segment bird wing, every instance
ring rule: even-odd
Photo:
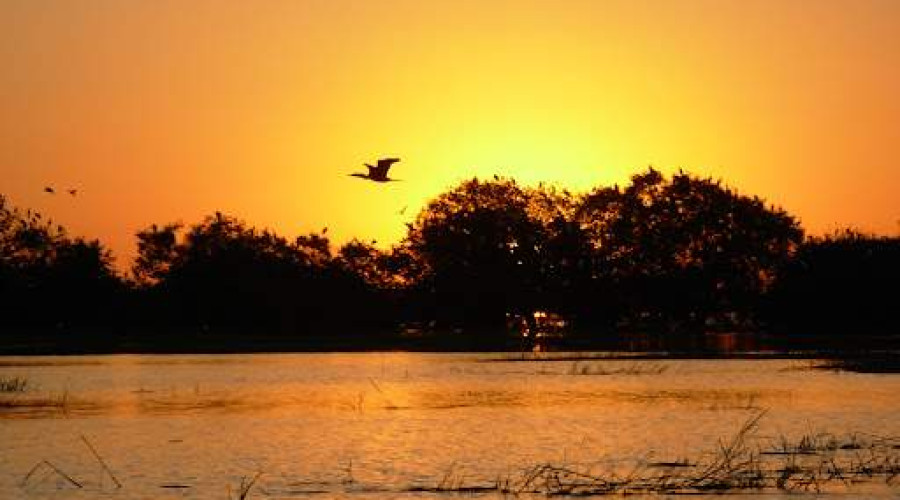
[[[386,175],[388,170],[391,166],[393,164],[401,160],[398,158],[384,158],[377,161],[377,167],[382,174]]]

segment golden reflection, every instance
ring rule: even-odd
[[[817,452],[878,441],[886,451],[896,442],[880,438],[899,435],[896,421],[898,381],[891,377],[792,369],[795,360],[679,360],[541,359],[528,361],[491,354],[368,353],[364,354],[289,354],[238,356],[125,357],[96,364],[85,358],[49,358],[34,366],[0,365],[0,377],[22,376],[40,389],[23,395],[36,401],[70,382],[68,400],[59,407],[4,407],[8,394],[0,394],[0,433],[7,467],[0,468],[0,488],[16,488],[33,465],[47,459],[90,487],[86,493],[107,492],[96,479],[103,472],[78,437],[85,434],[132,495],[152,497],[168,486],[179,486],[199,498],[217,498],[225,486],[265,469],[260,485],[271,495],[288,497],[300,494],[353,495],[363,491],[377,500],[415,492],[430,495],[438,485],[485,486],[500,477],[515,481],[541,463],[564,466],[596,475],[626,474],[642,463],[644,472],[702,463],[747,421],[767,408],[760,440],[751,442],[761,449],[779,453],[803,443]],[[37,496],[57,492],[52,480],[35,479],[28,491]],[[850,378],[854,379],[854,391],[835,391]],[[836,463],[862,449],[849,449]]]

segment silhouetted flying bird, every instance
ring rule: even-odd
[[[76,196],[77,192],[77,189],[68,189],[67,191],[70,195],[75,196]]]
[[[55,192],[53,188],[48,186],[44,188],[44,192],[51,194],[55,194]]]
[[[364,164],[368,169],[368,174],[358,173],[353,173],[348,175],[366,179],[378,182],[398,181],[398,179],[391,179],[387,177],[387,173],[392,164],[400,161],[400,158],[384,158],[378,160],[375,166],[368,164]]]

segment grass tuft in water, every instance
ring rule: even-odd
[[[260,471],[251,477],[241,477],[240,483],[237,489],[236,494],[233,498],[236,500],[246,500],[249,496],[250,492],[264,472]],[[227,486],[228,493],[228,499],[232,500],[232,495],[231,484]]]
[[[70,403],[69,395],[67,391],[57,394],[49,394],[45,396],[20,396],[21,393],[16,393],[11,397],[0,398],[0,409],[8,409],[12,410],[19,409],[56,409],[66,411]]]
[[[761,420],[766,413],[764,409],[750,416],[731,438],[720,440],[711,458],[704,461],[692,461],[686,458],[671,462],[638,462],[629,473],[622,475],[612,472],[603,474],[574,467],[549,463],[534,465],[515,475],[498,478],[492,486],[467,485],[452,466],[435,488],[419,488],[419,491],[444,492],[494,491],[506,495],[581,496],[644,494],[694,494],[780,491],[821,493],[862,481],[881,478],[891,486],[900,474],[900,440],[875,436],[867,438],[859,433],[843,438],[824,433],[803,435],[796,439],[778,438],[774,447],[762,449],[756,436]]]
[[[102,457],[96,449],[82,433],[81,439],[104,470],[113,481],[117,488],[121,488],[122,484],[115,475]]]
[[[634,362],[624,366],[620,366],[613,368],[608,368],[600,364],[574,361],[570,367],[568,373],[570,375],[658,375],[667,371],[669,367],[665,364],[656,362]]]
[[[15,393],[26,392],[28,385],[28,380],[21,377],[0,377],[0,393]]]
[[[82,490],[83,486],[82,483],[78,481],[47,460],[43,460],[39,462],[26,474],[21,483],[20,487],[26,487],[29,483],[38,473],[48,471],[60,477],[73,486]]]

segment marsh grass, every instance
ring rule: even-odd
[[[766,448],[757,435],[760,422],[767,411],[763,410],[755,413],[744,422],[732,437],[719,440],[714,451],[704,460],[693,461],[686,458],[673,461],[639,461],[626,473],[611,471],[602,472],[570,466],[547,463],[534,465],[518,473],[497,478],[493,485],[466,484],[462,475],[453,465],[434,488],[417,488],[418,491],[469,493],[491,491],[507,495],[588,496],[603,495],[652,494],[682,495],[756,491],[810,492],[821,493],[880,478],[892,486],[900,473],[900,439],[854,434],[842,438],[826,433],[806,434],[794,439],[779,437]]]
[[[900,444],[900,438],[893,438],[861,433],[852,433],[842,436],[827,432],[809,431],[792,440],[782,436],[773,439],[773,446],[761,453],[772,455],[814,455],[827,452],[875,449],[897,449]]]
[[[377,382],[374,378],[368,377],[369,382],[372,386],[385,402],[385,409],[399,409],[399,407],[394,403]]]
[[[49,393],[46,395],[34,395],[24,396],[22,392],[12,393],[6,395],[12,397],[0,397],[0,410],[5,409],[13,410],[18,409],[30,409],[34,410],[51,409],[65,411],[69,408],[71,402],[68,390],[61,393]]]
[[[0,377],[0,393],[17,393],[26,392],[28,385],[28,380],[21,377]]]
[[[81,489],[85,489],[86,483],[82,480],[78,479],[73,475],[66,472],[56,465],[48,460],[44,459],[35,464],[22,479],[20,487],[25,488],[33,484],[41,483],[51,477],[56,477],[64,480],[65,484]],[[117,489],[122,487],[121,483],[107,463],[87,437],[82,434],[80,438],[93,457],[101,467],[105,473],[114,483]]]
[[[759,436],[759,428],[767,409],[751,413],[730,438],[718,439],[714,449],[694,457],[681,456],[674,460],[650,460],[646,457],[614,466],[581,466],[564,463],[539,463],[491,479],[477,474],[469,475],[454,461],[432,486],[411,486],[401,491],[446,495],[463,494],[469,495],[496,494],[507,496],[596,496],[641,494],[664,495],[687,495],[753,492],[818,493],[846,492],[855,484],[881,480],[890,487],[898,486],[900,473],[900,438],[858,432],[845,435],[811,431],[795,436]],[[54,478],[64,487],[85,489],[85,483],[47,460],[41,460],[27,473],[19,486],[23,488]],[[228,500],[248,500],[255,488],[260,489],[261,471],[251,476],[242,476],[237,486],[226,484]],[[82,434],[81,439],[97,463],[119,489],[122,485],[95,446]],[[354,478],[353,461],[348,461],[339,488],[349,491],[368,491],[366,484],[358,484]],[[334,493],[325,482],[323,488],[303,493]],[[189,488],[185,485],[168,484],[161,488]]]
[[[812,369],[833,370],[854,372],[861,373],[900,373],[900,354],[893,352],[877,353],[867,355],[825,360],[813,364]]]
[[[762,397],[762,393],[758,391],[740,391],[732,394],[722,395],[714,400],[706,409],[715,411],[730,410],[753,410],[758,411],[762,409],[759,402]]]
[[[240,482],[235,492],[233,492],[230,483],[227,488],[228,499],[230,500],[233,498],[236,500],[246,500],[249,496],[250,492],[257,483],[264,472],[260,471],[250,477],[241,477]],[[234,493],[235,497],[232,497],[232,493]]]
[[[34,479],[39,477],[46,478],[48,474],[53,474],[63,479],[69,484],[79,489],[83,489],[83,484],[75,479],[52,463],[47,460],[42,460],[35,465],[24,477],[20,485],[21,487],[25,487]]]
[[[116,488],[120,488],[123,486],[111,469],[103,458],[90,441],[82,433],[81,439],[93,456],[116,486]]]
[[[644,362],[636,361],[623,366],[618,366],[612,367],[597,363],[574,361],[570,366],[567,374],[572,375],[658,375],[667,371],[669,366],[665,364],[657,362]]]

